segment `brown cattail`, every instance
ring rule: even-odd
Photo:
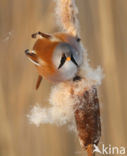
[[[101,130],[100,115],[99,102],[97,92],[97,88],[95,87],[93,87],[89,90],[84,90],[84,93],[80,95],[79,96],[80,104],[78,103],[75,107],[75,117],[77,128],[79,139],[80,143],[82,148],[87,150],[88,156],[93,156],[93,145],[95,144],[97,145],[100,139],[101,134]]]

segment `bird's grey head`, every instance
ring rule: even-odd
[[[78,62],[79,62],[78,59],[79,55],[78,57],[78,53],[75,48],[73,48],[70,44],[64,42],[60,43],[59,43],[57,47],[55,49],[53,59],[54,64],[57,66],[58,70],[63,67],[66,63],[67,62],[71,61],[69,62],[73,63],[74,67],[75,65],[77,69],[78,65],[79,67]]]

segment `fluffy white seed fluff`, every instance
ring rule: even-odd
[[[46,108],[41,108],[38,104],[33,107],[29,115],[28,116],[30,123],[32,123],[38,126],[41,124],[47,124],[45,123],[60,125],[68,124],[71,129],[72,129],[72,124],[74,129],[75,125],[74,116],[75,107],[74,109],[75,104],[81,103],[80,102],[78,96],[81,93],[85,91],[83,90],[87,90],[92,86],[90,85],[94,85],[94,82],[90,81],[86,81],[85,79],[80,80],[82,81],[72,82],[60,83],[55,86],[52,88],[49,100],[50,106]],[[72,90],[73,88],[73,92]]]
[[[51,92],[49,100],[51,105],[50,107],[46,108],[42,108],[38,105],[34,106],[31,111],[31,112],[28,116],[30,122],[36,124],[37,126],[42,123],[48,123],[53,124],[53,123],[57,125],[63,125],[70,122],[73,122],[73,98],[71,94],[70,93],[70,88],[68,85],[67,89],[64,83],[61,83],[56,86],[53,87]]]
[[[58,26],[64,31],[69,33],[75,36],[79,34],[79,23],[76,16],[77,16],[78,13],[78,9],[75,3],[75,0],[55,0],[56,2],[56,18]]]

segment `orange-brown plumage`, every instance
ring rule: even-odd
[[[36,88],[38,88],[41,81],[43,75],[46,79],[47,79],[53,82],[57,82],[69,80],[73,78],[76,74],[77,73],[78,65],[81,64],[81,57],[79,54],[79,42],[78,38],[66,33],[55,33],[51,35],[50,34],[46,34],[41,32],[36,32],[38,33],[32,34],[33,39],[34,37],[35,39],[38,35],[40,37],[37,39],[36,40],[32,50],[31,51],[27,49],[25,52],[28,57],[35,65],[39,73],[39,77],[37,83]]]
[[[35,43],[33,47],[33,49],[36,53],[38,57],[39,55],[39,59],[40,59],[45,62],[41,65],[43,66],[36,66],[39,72],[39,74],[43,75],[43,76],[52,75],[56,74],[57,70],[56,72],[54,65],[52,61],[52,58],[53,52],[58,43],[59,42],[53,42],[48,39],[43,38],[39,38],[41,39],[38,39]]]

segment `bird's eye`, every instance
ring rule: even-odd
[[[64,53],[61,59],[60,64],[58,68],[59,69],[63,66],[66,60],[66,57]]]

